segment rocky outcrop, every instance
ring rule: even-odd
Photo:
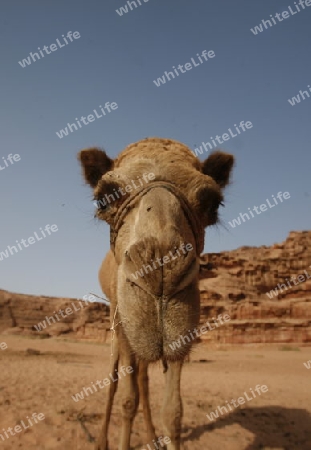
[[[36,334],[43,338],[65,334],[72,338],[79,339],[93,339],[97,341],[105,342],[108,336],[110,327],[109,316],[109,309],[105,304],[97,303],[86,303],[77,299],[57,298],[42,296],[34,296],[12,293],[5,291],[0,291],[0,333],[4,331],[9,333],[33,335]]]
[[[219,314],[230,314],[231,320],[227,324],[202,336],[205,341],[224,343],[311,343],[311,231],[291,232],[285,242],[268,247],[242,247],[234,251],[203,255],[202,259],[200,279],[201,305],[201,320],[202,324],[209,317],[215,317]]]
[[[231,318],[229,322],[205,333],[201,338],[203,342],[231,344],[278,343],[288,343],[311,344],[311,231],[304,232],[291,232],[285,242],[268,247],[242,247],[233,251],[202,255],[200,275],[201,307],[201,325],[208,321],[212,324],[219,314],[228,314]],[[86,304],[76,299],[41,297],[11,293],[6,291],[0,291],[0,332],[31,334],[37,334],[43,337],[59,336],[65,334],[74,339],[89,339],[104,342],[110,339],[109,309],[105,304],[95,303]],[[41,322],[41,331],[36,331]]]

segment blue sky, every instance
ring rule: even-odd
[[[3,0],[0,7],[1,87],[1,140],[0,163],[3,168],[7,154],[20,154],[21,160],[0,171],[1,207],[0,252],[37,232],[47,224],[58,226],[58,232],[0,261],[0,288],[23,293],[81,297],[89,292],[100,293],[97,275],[100,264],[109,247],[109,225],[93,220],[92,191],[84,184],[76,157],[79,150],[89,146],[102,146],[113,158],[128,144],[149,136],[167,137],[179,140],[193,149],[212,136],[221,135],[241,121],[251,121],[254,127],[222,144],[221,148],[235,155],[236,161],[232,185],[226,189],[225,208],[221,208],[221,225],[207,229],[205,252],[216,252],[233,249],[243,245],[270,245],[284,240],[290,230],[309,230],[311,222],[310,153],[311,129],[311,97],[292,107],[287,100],[311,84],[310,37],[311,6],[255,36],[250,30],[264,19],[293,7],[294,2],[279,0],[273,3],[250,0],[189,1],[183,0],[150,0],[120,17],[115,10],[125,4],[125,0],[102,0],[55,2]],[[86,116],[109,101],[118,103],[118,109],[59,140],[56,133],[77,117]],[[153,81],[175,66],[188,62],[204,50],[214,50],[216,57],[157,88]],[[260,205],[280,191],[290,193],[290,199],[233,229],[227,222],[256,205]],[[45,45],[50,46],[69,31],[78,31],[81,37],[24,68],[17,63]]]

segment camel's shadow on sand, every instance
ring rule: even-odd
[[[189,427],[187,435],[183,440],[184,443],[197,439],[203,434],[235,424],[239,424],[244,428],[254,434],[254,438],[253,442],[241,450],[257,450],[265,448],[274,448],[288,450],[311,450],[311,415],[308,411],[301,409],[289,409],[277,406],[268,406],[270,407],[237,409],[229,414],[226,414],[215,421],[207,424],[195,427]],[[207,416],[205,420],[209,421]]]

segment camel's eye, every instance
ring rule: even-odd
[[[224,201],[217,201],[217,203],[216,203],[214,208],[214,212],[217,213],[220,206],[224,207],[225,206],[223,202]]]
[[[106,204],[104,205],[100,203],[98,207],[98,209],[102,210],[100,211],[105,211],[108,207],[108,205]]]
[[[94,202],[93,203],[97,209],[101,211],[105,211],[107,210],[109,206],[105,200],[103,199],[99,199],[94,198]]]

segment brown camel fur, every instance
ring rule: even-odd
[[[119,382],[122,387],[122,425],[119,450],[129,450],[132,424],[141,398],[149,443],[156,439],[150,411],[147,368],[149,363],[161,360],[166,372],[166,385],[162,415],[168,450],[179,450],[182,412],[180,385],[182,365],[191,348],[192,342],[187,342],[174,351],[169,344],[191,331],[199,324],[200,302],[198,286],[199,258],[204,246],[204,228],[217,222],[219,206],[223,199],[222,190],[228,183],[234,160],[232,155],[217,151],[201,163],[185,145],[171,139],[148,138],[128,146],[115,160],[110,159],[105,152],[95,148],[82,150],[79,155],[86,182],[94,189],[94,197],[98,202],[97,217],[109,223],[111,228],[111,248],[102,264],[99,275],[102,290],[111,302],[110,314],[113,330],[111,374],[120,366],[132,366],[133,372],[123,377]],[[118,382],[110,383],[103,426],[96,450],[108,450],[108,428],[114,396]],[[181,250],[183,244],[187,246],[187,251]],[[137,274],[144,267],[145,273]],[[133,180],[137,181],[134,189]],[[165,259],[166,254],[172,257]]]

